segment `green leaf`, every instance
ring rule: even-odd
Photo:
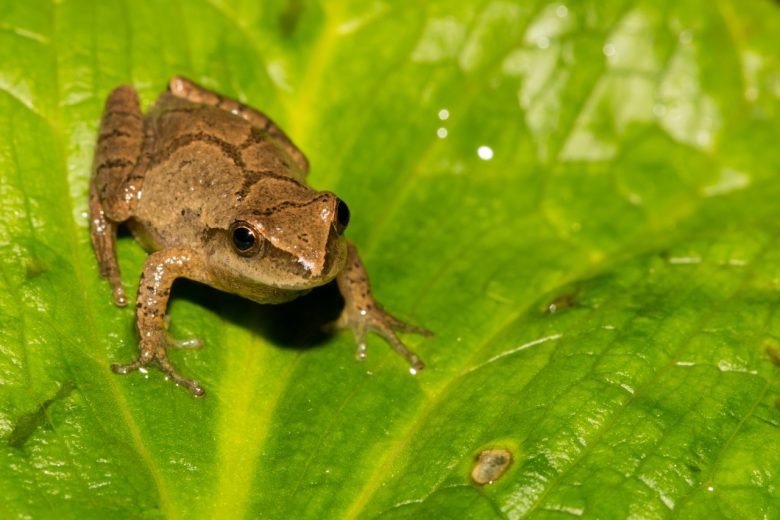
[[[198,0],[193,2],[4,0],[0,6],[0,478],[0,517],[335,518],[706,517],[771,518],[780,510],[780,373],[780,152],[780,6],[769,0],[561,2],[435,0],[427,3]],[[171,354],[182,373],[199,379],[209,393],[198,401],[151,369],[148,374],[114,375],[108,365],[131,360],[138,349],[132,310],[113,307],[109,285],[99,277],[88,236],[87,191],[96,131],[105,96],[116,84],[133,83],[148,107],[173,74],[182,74],[270,113],[309,155],[312,185],[337,192],[352,208],[351,238],[362,252],[379,298],[391,312],[436,331],[435,338],[405,337],[429,367],[416,377],[380,338],[372,337],[366,362],[354,361],[352,336],[346,331],[319,343],[310,336],[339,307],[332,289],[282,307],[259,306],[196,284],[177,283],[170,311],[175,336],[204,338],[205,349]],[[481,451],[508,451],[513,462],[492,484],[476,484],[470,476]],[[146,254],[126,235],[118,247],[125,286],[132,295]]]

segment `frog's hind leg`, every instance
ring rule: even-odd
[[[100,275],[107,278],[112,288],[115,304],[121,307],[127,305],[127,299],[122,286],[120,273],[117,260],[115,243],[116,241],[117,225],[107,218],[101,205],[93,181],[90,191],[90,228],[92,244],[98,260]]]
[[[190,101],[194,103],[202,103],[217,107],[242,117],[253,125],[267,132],[281,143],[304,173],[308,173],[309,165],[305,155],[300,151],[286,134],[266,115],[234,99],[226,97],[205,88],[185,78],[175,75],[169,82],[169,91],[176,96]]]
[[[94,162],[93,176],[90,185],[90,197],[89,201],[91,237],[99,265],[101,275],[107,278],[112,288],[116,305],[123,306],[128,303],[122,286],[115,248],[117,225],[131,216],[137,201],[135,196],[140,188],[140,179],[133,178],[133,172],[140,156],[143,140],[143,122],[137,95],[131,86],[120,86],[113,90],[107,99],[101,122]]]

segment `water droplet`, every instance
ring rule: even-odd
[[[437,129],[437,136],[441,139],[443,139],[447,137],[448,133],[447,129],[443,127],[441,127]]]
[[[568,16],[568,8],[564,5],[560,5],[558,6],[557,6],[555,11],[557,16],[560,18],[564,18]]]
[[[603,48],[603,52],[605,56],[609,57],[613,57],[616,53],[616,49],[614,45],[610,43],[606,43]]]
[[[412,376],[413,374],[413,376],[417,374],[417,369],[413,367],[410,367],[409,371]]]
[[[489,147],[484,145],[478,148],[477,153],[480,158],[487,161],[492,159],[494,154],[493,150]]]
[[[684,256],[680,257],[671,257],[667,259],[669,263],[674,265],[687,264],[696,264],[701,263],[702,259],[697,256]]]
[[[698,145],[702,147],[708,147],[711,143],[711,133],[706,130],[700,130],[696,135],[696,141]]]
[[[440,120],[444,121],[448,119],[450,114],[449,113],[449,112],[445,107],[438,112],[438,116]]]

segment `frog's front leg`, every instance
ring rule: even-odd
[[[111,365],[115,373],[124,374],[153,363],[159,366],[161,370],[177,384],[187,388],[196,396],[202,396],[205,392],[197,381],[185,378],[178,374],[167,357],[167,347],[199,346],[197,339],[190,342],[177,342],[168,336],[165,312],[167,307],[171,287],[175,279],[182,277],[198,280],[203,278],[200,274],[201,259],[188,248],[171,248],[153,253],[146,260],[140,282],[136,306],[136,324],[140,336],[139,357],[131,363],[122,365],[118,364]]]
[[[356,356],[363,360],[366,356],[366,333],[370,331],[379,334],[392,346],[395,351],[406,359],[410,365],[410,370],[413,374],[424,368],[424,364],[416,354],[408,349],[398,337],[396,331],[410,332],[429,336],[433,335],[430,331],[422,327],[412,326],[396,318],[384,310],[374,298],[372,294],[367,273],[359,257],[356,247],[348,241],[348,258],[345,266],[337,278],[339,289],[345,300],[345,307],[335,325],[339,327],[350,327],[353,331],[357,345]]]

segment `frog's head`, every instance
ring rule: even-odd
[[[222,242],[222,268],[229,270],[238,283],[295,291],[304,290],[330,282],[341,270],[346,260],[346,240],[342,235],[349,221],[349,211],[347,205],[333,193],[316,191],[291,179],[269,175],[258,180],[242,198],[240,208],[224,232],[213,238]]]

